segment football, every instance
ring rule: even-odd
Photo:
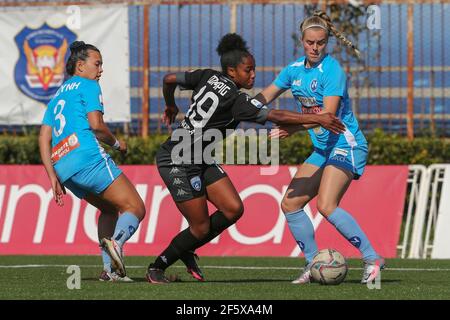
[[[325,285],[337,285],[341,283],[345,279],[348,269],[346,261],[343,255],[337,251],[333,249],[323,249],[318,252],[315,256],[312,261],[311,268],[311,274],[313,281]]]

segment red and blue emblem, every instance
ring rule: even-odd
[[[14,70],[15,82],[19,89],[27,96],[42,103],[47,104],[64,81],[64,76],[65,62],[70,52],[69,48],[69,44],[76,40],[77,35],[70,30],[65,26],[58,28],[53,28],[44,23],[40,28],[36,29],[24,28],[16,35],[15,40],[19,50],[20,56]]]

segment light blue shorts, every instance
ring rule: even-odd
[[[305,162],[322,168],[328,165],[333,165],[344,169],[353,173],[354,177],[353,179],[357,180],[363,174],[367,160],[368,152],[368,147],[366,143],[362,145],[357,145],[356,147],[344,146],[335,147],[328,150],[323,150],[315,148],[313,153],[307,158]]]
[[[93,165],[83,169],[69,178],[62,184],[80,199],[84,198],[88,193],[99,194],[108,188],[111,184],[122,172],[116,165],[112,159],[109,156],[107,159],[103,159],[97,163]]]

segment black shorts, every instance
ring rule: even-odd
[[[172,163],[170,152],[164,148],[160,148],[157,153],[156,156],[157,167],[160,175],[168,188],[171,195],[175,202],[180,202],[189,200],[203,196],[206,194],[206,187],[211,184],[227,176],[224,170],[217,164],[183,164],[177,165]]]

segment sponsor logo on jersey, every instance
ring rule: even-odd
[[[318,84],[316,79],[313,79],[310,84],[310,88],[314,93],[317,89]]]
[[[37,101],[47,104],[51,99],[64,81],[65,60],[69,53],[68,47],[76,38],[76,34],[74,33],[65,26],[58,28],[53,28],[44,23],[40,28],[34,29],[25,27],[15,36],[15,40],[19,53],[19,59],[15,66],[14,75],[15,82],[19,89],[27,96]]]
[[[292,86],[301,86],[301,79],[296,79],[298,80],[294,80],[292,84]]]
[[[307,107],[311,107],[319,105],[320,104],[316,101],[315,97],[310,97],[296,96],[297,100],[299,101],[301,105]]]
[[[320,112],[321,110],[320,106],[307,107],[303,106],[302,107],[302,113],[305,114],[316,114]]]
[[[52,149],[51,159],[52,163],[55,163],[65,156],[70,152],[80,146],[79,141],[76,134],[74,133],[64,139],[60,141],[57,145],[55,145]]]
[[[190,179],[190,183],[193,189],[197,191],[199,191],[201,190],[201,186],[202,186],[201,180],[199,176],[196,176]]]

